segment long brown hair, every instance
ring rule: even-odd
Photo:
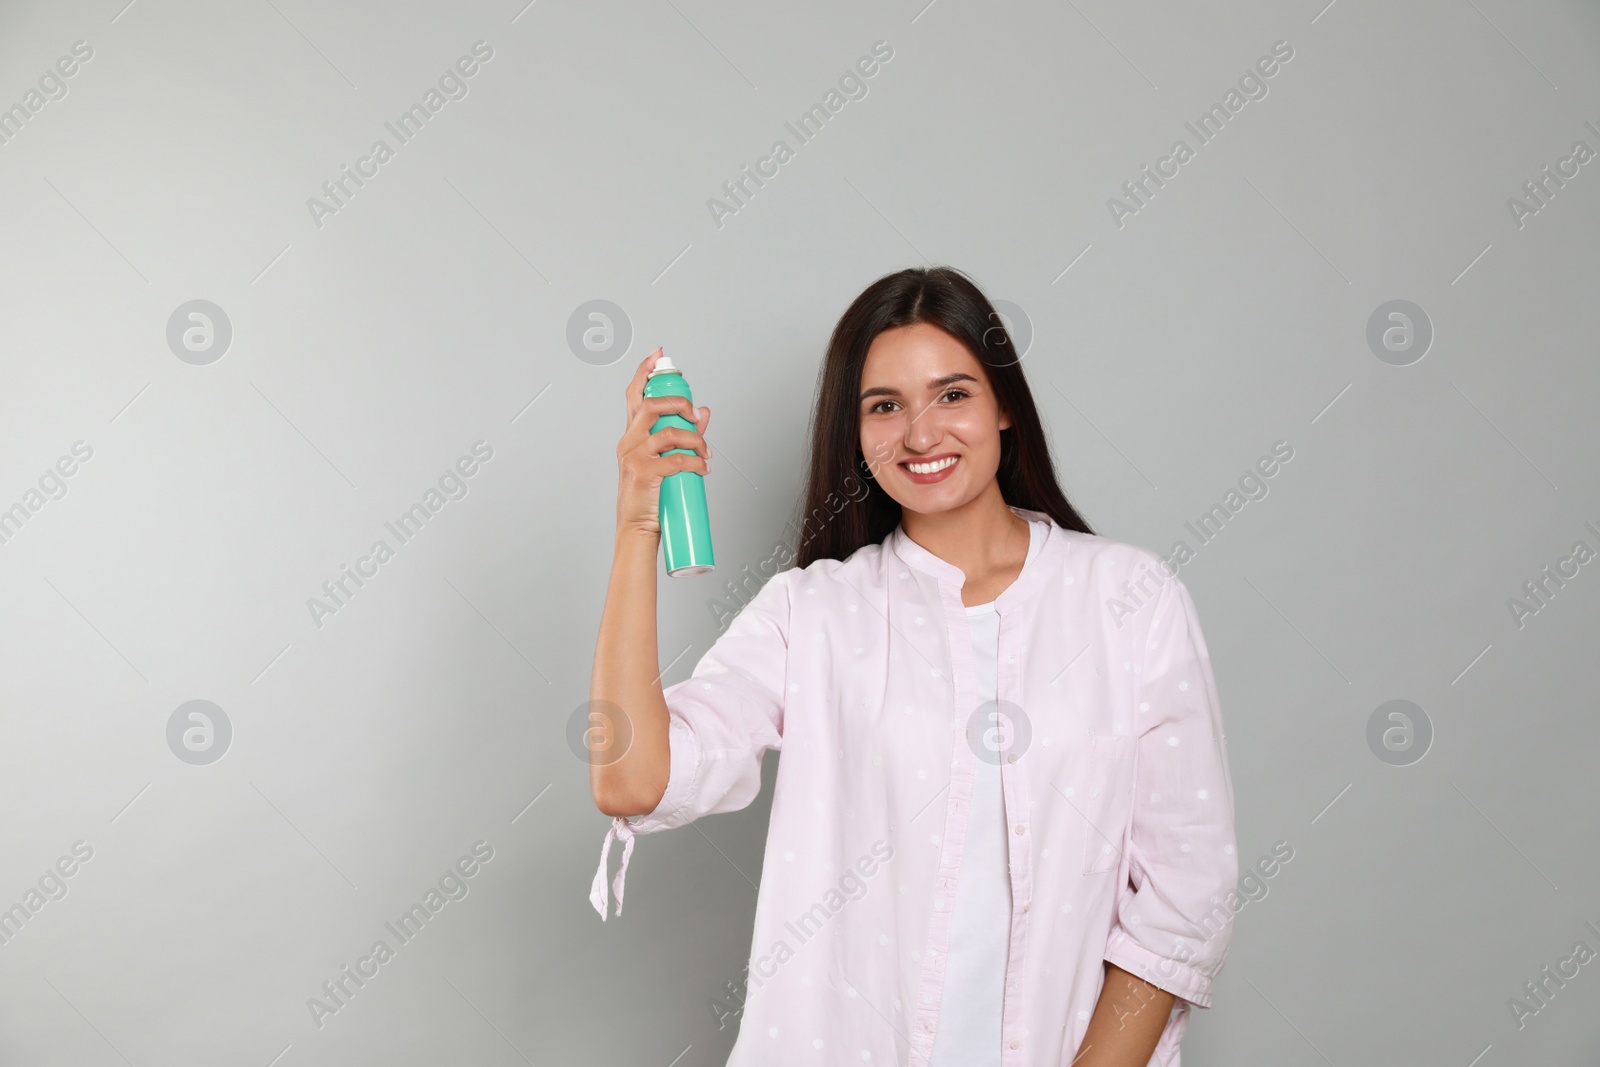
[[[868,466],[860,447],[858,400],[863,366],[872,341],[884,330],[916,323],[934,324],[959,340],[983,363],[1002,410],[1010,414],[1012,426],[1001,431],[1001,456],[996,476],[1002,496],[1007,505],[1047,513],[1063,528],[1093,534],[1059,486],[1041,422],[1012,339],[1000,315],[970,278],[953,267],[908,268],[879,278],[855,299],[834,328],[820,375],[810,430],[809,474],[803,502],[793,525],[799,532],[796,565],[800,569],[819,559],[844,559],[866,544],[881,543],[900,521],[903,508],[867,475]]]

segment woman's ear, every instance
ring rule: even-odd
[[[1013,427],[1009,413],[1002,409],[998,426],[1001,431]]]

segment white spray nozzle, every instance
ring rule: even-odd
[[[663,353],[656,361],[650,373],[652,375],[662,373],[672,373],[677,372],[678,368],[676,368],[669,356]]]

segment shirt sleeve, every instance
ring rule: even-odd
[[[670,759],[668,784],[657,807],[648,814],[614,818],[605,839],[590,898],[603,920],[607,917],[606,875],[611,841],[623,841],[622,861],[613,884],[619,916],[622,908],[624,880],[635,835],[680,827],[704,815],[739,810],[749,805],[760,791],[762,760],[766,749],[781,749],[789,629],[791,568],[769,579],[701,658],[689,677],[662,690],[669,714],[668,737]]]
[[[1238,873],[1233,796],[1218,696],[1197,613],[1186,587],[1175,575],[1164,584],[1154,604],[1138,689],[1135,795],[1129,834],[1129,881],[1120,890],[1104,959],[1201,1008],[1211,1007],[1211,984],[1225,960],[1231,937]]]

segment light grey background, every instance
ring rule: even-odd
[[[1586,565],[1520,626],[1507,603],[1581,540],[1600,551],[1595,415],[1600,161],[1591,162],[1520,228],[1507,201],[1600,125],[1600,8],[1581,2],[999,3],[751,5],[685,0],[327,5],[304,0],[77,0],[0,7],[0,107],[15,104],[81,39],[94,54],[0,149],[0,507],[27,513],[0,549],[0,908],[17,903],[81,839],[94,853],[0,950],[0,1063],[34,1065],[723,1064],[735,1032],[713,1016],[746,962],[771,787],[748,809],[637,842],[623,916],[602,924],[586,899],[605,829],[565,730],[586,692],[610,560],[623,387],[647,350],[664,343],[713,415],[715,576],[661,583],[665,681],[682,679],[718,633],[707,603],[787,536],[816,371],[833,322],[866,283],[909,264],[952,263],[1025,314],[1034,334],[1026,365],[1066,489],[1099,533],[1164,552],[1282,440],[1294,455],[1181,572],[1198,603],[1224,704],[1244,863],[1288,840],[1296,856],[1241,913],[1212,1009],[1193,1018],[1185,1064],[1571,1064],[1600,1060],[1600,961],[1588,963],[1520,1030],[1506,1002],[1600,927],[1595,653],[1600,564]],[[320,1029],[306,1003],[480,839],[495,857]],[[306,204],[481,39],[494,58],[320,228]],[[1295,56],[1122,227],[1106,205],[1281,39]],[[306,603],[359,556],[481,439],[494,457],[335,614],[316,624]],[[1435,332],[1424,358],[1395,367],[1368,348],[1368,316],[1396,298],[1419,304]],[[1393,767],[1367,745],[1368,718],[1396,698],[1418,704],[1435,734],[1425,759]],[[214,701],[234,730],[222,759],[194,766],[168,747],[168,719],[188,700]],[[195,366],[168,347],[168,317],[192,299],[219,305],[233,330],[222,359]],[[597,367],[568,348],[568,317],[593,298],[623,308],[634,339]],[[895,53],[808,145],[785,130],[881,39]],[[782,137],[796,157],[719,228],[706,201]],[[93,449],[56,500],[27,495],[77,440]]]

